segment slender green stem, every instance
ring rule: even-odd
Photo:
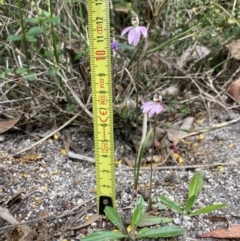
[[[24,49],[26,58],[26,62],[28,71],[29,73],[29,68],[28,53],[27,49],[28,49],[27,45],[27,41],[26,32],[23,19],[22,6],[21,0],[18,0],[18,5],[20,17],[20,24],[22,29],[23,37]]]
[[[148,206],[147,210],[150,211],[151,211],[152,205],[152,187],[153,173],[152,175],[153,169],[153,152],[155,143],[156,131],[157,121],[157,117],[156,113],[154,119],[153,134],[152,150],[151,154],[150,175],[150,190],[149,197]]]
[[[56,36],[54,30],[54,23],[51,23],[51,31],[52,41],[54,52],[55,59],[57,64],[59,63],[58,51],[57,51]],[[49,4],[50,10],[51,19],[53,16],[53,5],[52,0],[50,0]]]
[[[139,80],[140,58],[140,48],[138,45],[137,55],[138,53],[137,62],[137,66],[136,83],[136,153],[137,151],[139,146],[138,139],[138,103],[139,97],[138,99],[139,91]],[[137,189],[138,182],[137,169],[138,164],[137,161],[141,161],[142,160],[138,160],[137,156],[135,159],[134,177],[134,188]]]

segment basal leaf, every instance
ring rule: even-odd
[[[136,209],[134,211],[132,216],[131,225],[137,227],[142,218],[145,211],[145,203],[142,197],[140,197],[137,201],[136,205],[137,205]]]
[[[170,222],[173,220],[170,218],[161,217],[155,216],[143,215],[142,219],[141,220],[138,225],[138,227],[143,227],[155,225],[161,223],[165,223]]]
[[[189,198],[188,199],[185,205],[185,209],[186,213],[188,213],[190,209],[191,209],[195,202],[197,197],[198,196],[194,195]]]
[[[127,236],[119,232],[109,231],[101,231],[103,232],[98,232],[90,234],[83,238],[81,238],[81,241],[103,241],[110,240],[110,241],[112,240],[124,238]]]
[[[191,181],[189,187],[188,198],[189,198],[194,195],[196,195],[197,196],[200,191],[202,187],[203,181],[203,177],[201,172],[196,172]]]
[[[163,196],[160,196],[159,198],[161,201],[162,202],[167,206],[172,209],[176,211],[181,214],[183,214],[183,213],[182,211],[176,203],[176,202],[173,201],[167,197]]]
[[[112,225],[114,225],[123,232],[125,232],[125,229],[121,218],[117,211],[113,208],[109,206],[107,206],[106,208],[105,206],[104,212],[109,220],[114,224]]]
[[[170,226],[166,226],[154,229],[145,228],[141,229],[137,235],[137,238],[144,238],[144,237],[148,238],[152,238],[169,237],[173,237],[179,235],[181,235],[184,231],[184,229],[178,226],[172,225],[173,226],[168,225]]]
[[[213,204],[197,210],[189,214],[188,216],[194,216],[196,215],[209,213],[218,209],[219,209],[223,208],[227,206],[227,204]]]

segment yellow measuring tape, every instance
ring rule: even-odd
[[[91,85],[92,87],[92,99],[94,120],[94,139],[95,149],[96,171],[97,195],[98,210],[99,214],[104,214],[104,210],[105,206],[110,206],[115,207],[115,184],[114,161],[114,147],[113,124],[112,90],[111,56],[110,43],[110,31],[109,8],[109,0],[88,0],[88,27],[90,46]]]

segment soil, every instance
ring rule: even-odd
[[[31,146],[41,139],[45,130],[37,130],[29,136],[13,129],[4,135],[4,139],[0,143],[0,207],[8,210],[18,222],[25,222],[26,225],[17,227],[10,222],[0,217],[0,240],[21,240],[22,235],[27,232],[26,226],[33,231],[25,240],[79,240],[89,233],[101,230],[108,230],[114,227],[103,217],[99,218],[96,214],[96,198],[95,167],[93,162],[70,158],[65,151],[66,145],[58,135],[49,138],[36,147],[32,148],[28,151],[16,156],[14,154],[27,147]],[[190,147],[178,145],[183,162],[170,160],[164,163],[155,163],[153,173],[153,215],[173,218],[172,224],[183,226],[186,230],[185,234],[171,240],[195,240],[197,235],[205,233],[218,227],[226,227],[226,219],[230,226],[239,223],[238,216],[239,211],[240,175],[239,161],[240,153],[240,123],[236,122],[232,125],[203,133],[199,140],[199,134],[185,139],[190,143]],[[134,158],[134,151],[129,140],[125,138],[121,131],[116,131],[115,138],[116,162],[115,166],[116,184],[116,207],[126,223],[130,216],[139,195],[143,196],[147,203],[149,196],[149,180],[150,176],[149,165],[143,164],[139,179],[139,186],[136,191],[133,187],[134,180],[133,169],[124,163],[124,157]],[[157,209],[158,196],[167,196],[183,205],[187,198],[189,182],[196,171],[201,171],[204,178],[203,187],[197,199],[194,210],[215,203],[228,203],[227,207],[209,214],[189,218],[181,216],[175,212],[168,209],[164,210]],[[68,127],[60,132],[65,141],[71,135],[71,151],[89,157],[94,161],[93,133],[80,131],[75,127]],[[240,115],[234,112],[223,111],[211,115],[211,124],[239,119]],[[225,221],[215,222],[207,219],[212,216],[225,217]],[[204,122],[203,126],[210,125]],[[205,240],[213,240],[209,238]]]

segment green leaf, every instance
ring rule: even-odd
[[[203,181],[203,177],[201,172],[196,172],[191,181],[189,187],[188,198],[189,198],[194,195],[196,195],[197,196],[200,191],[202,187]]]
[[[189,198],[188,199],[185,205],[185,209],[186,213],[188,213],[190,209],[191,209],[195,202],[197,197],[198,196],[194,195]]]
[[[38,18],[27,18],[26,17],[25,22],[33,23],[34,24],[38,24],[40,22]]]
[[[59,23],[60,22],[60,18],[57,16],[53,17],[48,17],[45,22],[48,23]]]
[[[41,27],[34,27],[30,28],[26,34],[27,36],[31,37],[35,37],[41,35],[44,31],[45,30]]]
[[[69,113],[73,113],[73,112],[75,109],[75,105],[70,104],[66,106],[66,111]]]
[[[52,15],[50,13],[45,10],[42,10],[42,14],[46,17],[50,17]]]
[[[157,203],[156,205],[159,210],[165,210],[166,209],[166,205],[165,207],[162,203]]]
[[[25,36],[27,37],[27,41],[30,42],[37,42],[37,39],[35,37],[29,36]]]
[[[103,232],[98,232],[90,234],[83,238],[81,238],[81,241],[106,241],[106,239],[111,240],[119,239],[124,238],[127,236],[123,234],[118,232],[110,231],[101,231]]]
[[[173,236],[181,235],[184,231],[184,229],[178,226],[173,225],[171,226],[166,226],[154,229],[145,228],[141,229],[137,235],[137,238],[144,238],[142,237],[151,238],[170,237],[175,237]]]
[[[143,227],[155,225],[161,223],[167,223],[172,221],[172,219],[170,218],[161,217],[155,216],[143,215],[142,219],[141,220],[137,226],[139,227]]]
[[[8,38],[6,40],[7,42],[12,41],[18,41],[22,40],[22,35],[12,35],[8,36]]]
[[[165,205],[181,214],[183,214],[182,210],[180,209],[176,202],[173,201],[167,197],[164,196],[160,196],[159,198]]]
[[[16,71],[17,74],[23,74],[28,72],[28,69],[24,67],[20,67],[22,68],[18,68]]]
[[[132,219],[131,221],[131,225],[137,227],[142,218],[145,211],[145,203],[142,197],[140,197],[137,201],[136,206],[137,206],[133,213]]]
[[[141,162],[146,146],[150,137],[151,137],[153,131],[152,127],[148,132],[143,142],[140,146],[140,150],[138,151],[137,160],[136,159],[137,164],[137,168],[135,174],[136,174],[135,177],[136,175],[135,183],[138,183],[139,174]]]
[[[210,205],[203,208],[197,210],[189,214],[188,216],[194,216],[196,215],[209,213],[216,210],[223,208],[227,206],[227,204],[213,204],[215,205]]]
[[[36,74],[33,72],[29,72],[26,76],[27,80],[32,81],[34,81],[36,78]]]
[[[119,43],[119,48],[123,50],[135,50],[135,47],[134,46],[121,43]]]
[[[113,208],[109,206],[106,206],[104,210],[104,212],[109,220],[113,223],[114,227],[115,226],[123,232],[125,232],[125,229],[121,218],[117,211]]]

